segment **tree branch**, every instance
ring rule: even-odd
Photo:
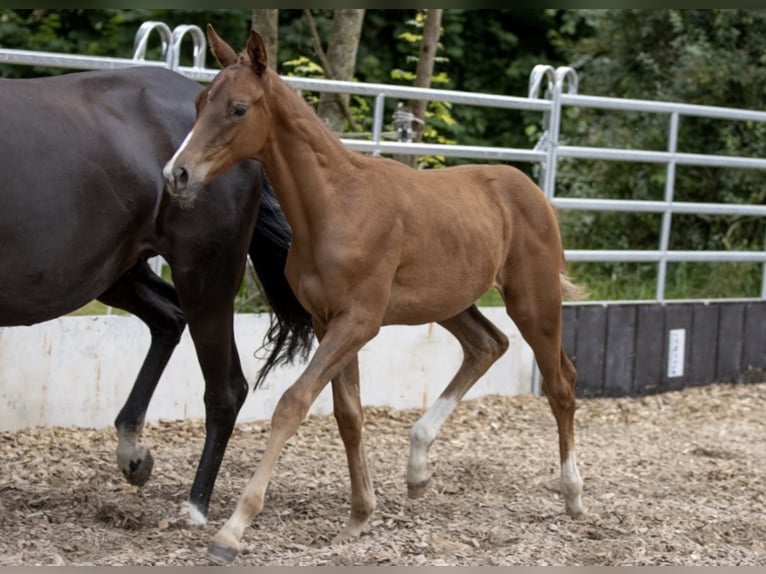
[[[310,9],[303,9],[303,14],[307,21],[311,35],[313,47],[322,67],[323,67],[328,78],[333,80],[337,79],[335,72],[331,67],[328,59],[323,49],[319,35]],[[340,94],[333,94],[335,100],[340,107],[352,131],[359,131],[351,114],[350,108],[347,103]]]

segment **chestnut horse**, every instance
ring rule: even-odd
[[[532,348],[543,377],[543,387],[558,425],[561,469],[560,486],[568,515],[582,514],[582,484],[574,452],[575,369],[561,348],[561,296],[578,297],[583,294],[567,277],[556,213],[539,188],[522,172],[510,166],[466,166],[420,171],[390,159],[369,157],[348,150],[295,91],[268,67],[262,37],[252,32],[245,50],[239,55],[208,27],[209,45],[223,69],[197,99],[197,117],[192,131],[163,170],[170,194],[189,201],[201,194],[203,185],[245,158],[257,158],[265,167],[294,235],[286,266],[286,276],[302,305],[310,311],[320,344],[304,372],[282,396],[272,416],[272,429],[262,458],[230,518],[212,540],[207,557],[223,564],[235,558],[244,529],[263,506],[267,485],[282,447],[296,431],[320,391],[332,380],[334,412],[346,450],[351,482],[351,515],[337,541],[360,534],[376,504],[362,440],[362,414],[358,375],[358,352],[384,325],[438,322],[458,339],[464,352],[463,363],[442,394],[411,429],[407,480],[410,497],[422,496],[428,482],[427,451],[444,422],[467,391],[508,348],[507,338],[479,312],[474,302],[493,285],[502,293],[508,313]]]
[[[284,276],[284,265],[292,235],[258,162],[245,162],[212,184],[209,191],[217,200],[204,210],[186,209],[165,195],[161,170],[194,122],[194,98],[202,88],[198,83],[168,70],[140,67],[121,70],[74,73],[49,78],[0,79],[0,256],[0,327],[33,324],[69,313],[95,298],[135,314],[151,329],[151,344],[132,388],[114,423],[118,433],[117,464],[129,483],[143,485],[150,477],[154,458],[140,441],[146,412],[161,375],[188,322],[205,382],[206,437],[185,510],[193,523],[205,522],[213,488],[237,415],[249,391],[234,341],[234,300],[243,278],[248,252],[275,313],[266,339],[271,351],[258,380],[275,364],[309,352],[314,337],[310,318],[294,296]],[[160,253],[171,266],[173,286],[151,271],[146,258]]]

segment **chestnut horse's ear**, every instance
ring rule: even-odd
[[[207,26],[207,37],[210,48],[213,55],[216,59],[221,67],[225,68],[237,61],[238,57],[236,52],[223,40],[216,33],[212,25],[208,23]]]
[[[268,57],[265,43],[262,36],[256,30],[251,30],[250,36],[247,43],[246,50],[252,63],[253,68],[258,76],[261,76],[268,66]]]

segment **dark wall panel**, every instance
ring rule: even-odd
[[[721,305],[718,336],[718,357],[716,375],[716,380],[723,382],[736,379],[741,372],[744,328],[744,303],[726,303]]]
[[[575,364],[576,367],[575,347],[577,320],[577,313],[578,307],[567,305],[562,308],[562,343],[564,351]]]
[[[742,363],[741,367],[747,381],[754,382],[758,380],[766,381],[766,304],[755,302],[749,302],[745,307]]]
[[[607,307],[603,305],[587,305],[578,307],[575,350],[576,363],[578,382],[577,389],[580,396],[603,396],[603,383],[605,344],[605,335]]]
[[[719,314],[719,306],[701,303],[694,306],[692,327],[690,343],[690,361],[688,367],[689,374],[688,378],[689,384],[705,384],[714,382],[716,377],[717,347],[717,338],[714,334],[718,332]]]
[[[564,309],[562,338],[565,350],[575,364],[578,374],[577,395],[583,397],[641,395],[683,388],[687,386],[731,381],[738,382],[766,382],[766,300],[749,301],[675,302],[663,303],[567,304]]]
[[[635,305],[616,305],[608,307],[607,318],[604,381],[604,395],[609,396],[622,396],[631,393],[633,382],[635,347],[636,323],[637,314]]]
[[[661,305],[649,304],[637,304],[637,327],[634,369],[634,378],[632,390],[632,394],[642,395],[658,392],[663,370],[662,366],[663,352],[665,341],[664,316],[664,309]]]

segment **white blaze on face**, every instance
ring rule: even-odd
[[[193,133],[193,130],[191,130],[175,153],[173,157],[166,163],[163,169],[163,175],[167,182],[173,180],[173,174],[175,163],[182,152],[184,151],[192,137]]]

